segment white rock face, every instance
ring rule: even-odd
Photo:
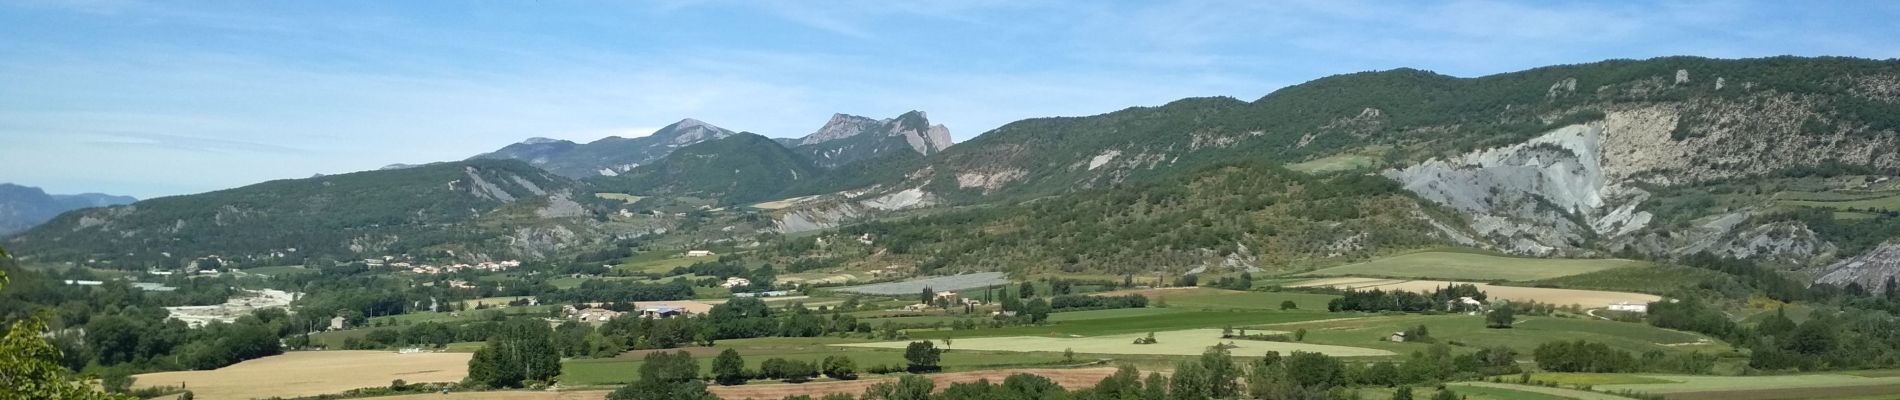
[[[851,138],[866,134],[902,138],[912,150],[924,155],[929,155],[949,147],[952,143],[949,129],[941,124],[924,126],[907,126],[898,118],[891,118],[876,120],[870,118],[839,113],[835,114],[820,130],[794,141],[796,146],[804,146]],[[913,111],[917,116],[927,124],[927,114],[920,111]]]
[[[1857,282],[1872,292],[1884,289],[1886,279],[1900,274],[1900,242],[1890,241],[1862,255],[1835,263],[1824,268],[1817,282],[1841,285]]]
[[[1090,170],[1094,170],[1108,163],[1121,154],[1120,150],[1115,150],[1111,149],[1095,156],[1090,160],[1087,169]]]
[[[1648,193],[1607,179],[1602,149],[1605,128],[1599,124],[1562,127],[1521,144],[1472,152],[1450,159],[1436,159],[1401,169],[1388,170],[1384,174],[1422,197],[1473,215],[1472,226],[1481,234],[1508,246],[1507,250],[1540,255],[1553,254],[1572,247],[1583,239],[1582,230],[1610,236],[1630,233],[1646,225],[1654,216],[1634,209]],[[1577,226],[1569,216],[1581,216],[1588,226]]]

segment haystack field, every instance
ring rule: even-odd
[[[412,383],[461,381],[466,375],[467,365],[472,353],[418,353],[404,354],[387,351],[321,351],[317,352],[292,352],[281,355],[250,360],[215,370],[165,372],[136,375],[135,387],[182,386],[192,391],[197,399],[239,399],[311,396],[338,393],[351,389],[386,386],[398,378]]]

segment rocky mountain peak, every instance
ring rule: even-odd
[[[799,139],[795,142],[797,146],[809,146],[844,139],[858,137],[867,133],[876,138],[890,137],[903,139],[910,148],[920,154],[929,155],[951,145],[949,130],[942,125],[930,125],[925,112],[913,110],[893,118],[878,120],[860,116],[839,113],[834,115],[823,127],[813,133]]]
[[[731,136],[735,132],[692,118],[686,118],[667,126],[654,133],[653,137],[664,139],[669,143],[682,145]]]

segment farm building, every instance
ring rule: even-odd
[[[962,303],[962,299],[958,293],[951,291],[941,291],[934,294],[933,301],[940,302],[946,302],[952,304],[958,304]]]
[[[1622,311],[1642,313],[1647,313],[1647,303],[1620,301],[1612,303],[1607,308],[1612,311]]]
[[[688,317],[705,314],[711,310],[713,305],[695,301],[667,301],[663,302],[634,302],[634,307],[641,318],[659,318]]]
[[[728,277],[720,286],[729,289],[731,288],[752,285],[749,279],[738,277]]]
[[[577,321],[586,322],[607,322],[624,314],[624,313],[616,311],[599,308],[588,308],[574,312],[573,316]]]
[[[329,320],[328,330],[335,331],[347,329],[347,318],[340,316],[335,316]]]
[[[1391,342],[1404,342],[1407,340],[1407,336],[1405,332],[1399,331],[1401,332],[1394,332],[1386,339]]]
[[[716,256],[716,253],[706,250],[691,250],[686,253],[686,257],[707,257]]]

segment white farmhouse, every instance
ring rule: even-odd
[[[1620,301],[1612,303],[1607,308],[1612,311],[1621,311],[1641,313],[1647,313],[1647,303],[1637,302]]]

